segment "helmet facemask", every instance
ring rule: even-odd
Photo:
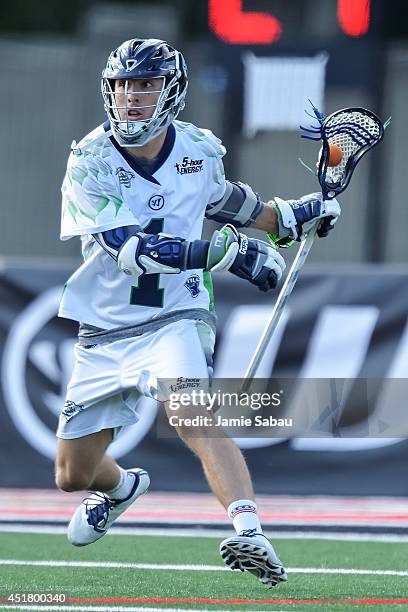
[[[181,55],[177,53],[175,60],[175,69],[166,76],[153,75],[146,73],[133,76],[129,69],[130,74],[116,79],[103,77],[101,85],[105,108],[116,139],[120,145],[128,147],[138,147],[142,146],[162,133],[177,116],[184,106],[184,99],[187,87],[187,81],[184,82],[184,86],[180,92],[180,79],[182,75],[179,64]],[[161,78],[163,82],[160,89],[141,91],[130,91],[131,87],[130,81],[134,79],[148,80]],[[141,110],[154,107],[154,112],[150,118],[132,119],[129,115],[129,109],[135,108]],[[160,94],[156,104],[143,104],[143,97],[148,94]],[[125,88],[119,92],[115,91],[115,80],[121,80],[125,82]],[[129,99],[133,94],[141,99],[137,105],[129,104]],[[123,102],[118,106],[118,99],[123,96]]]

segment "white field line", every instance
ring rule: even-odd
[[[28,560],[0,559],[0,566],[33,566],[60,567],[97,568],[146,570],[197,571],[231,571],[228,567],[218,565],[166,564],[126,563],[110,562],[74,561],[48,560]],[[369,575],[392,576],[408,577],[408,571],[343,568],[287,568],[288,573],[309,574],[333,574],[356,575]]]
[[[300,539],[311,540],[309,539],[348,541],[375,542],[408,543],[408,535],[402,534],[389,534],[358,532],[294,531],[282,531],[274,532],[267,529],[264,533],[273,540],[288,539]],[[152,528],[129,528],[113,527],[107,536],[146,536],[179,537],[216,538],[222,539],[232,535],[232,530],[191,529],[185,528],[176,529]],[[51,535],[66,534],[67,528],[64,526],[17,524],[0,524],[0,532],[21,533],[34,533]]]
[[[228,567],[219,565],[159,564],[107,562],[79,561],[47,560],[26,560],[0,559],[0,566],[34,566],[57,567],[66,567],[114,569],[128,569],[151,570],[197,571],[230,571]]]
[[[14,605],[12,606],[2,605],[1,610],[26,610],[42,612],[51,611],[62,611],[67,612],[71,611],[86,612],[225,612],[225,607],[224,610],[195,608],[196,609],[179,608],[145,607],[119,606],[108,604],[104,607],[103,606],[53,605],[41,605],[31,604],[29,605]],[[282,610],[272,610],[268,609],[267,611],[258,610],[255,612],[285,612]],[[233,606],[238,612],[240,608]]]

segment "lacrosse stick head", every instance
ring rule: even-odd
[[[380,119],[372,112],[366,109],[357,107],[338,110],[322,120],[320,129],[322,142],[322,148],[318,163],[318,179],[321,186],[324,199],[332,199],[345,190],[349,183],[356,166],[365,153],[381,141],[384,134],[384,126]],[[335,166],[329,166],[330,150],[330,145],[337,145],[341,150],[343,155],[339,164]]]

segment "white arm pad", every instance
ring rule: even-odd
[[[135,256],[140,240],[138,236],[132,236],[125,242],[119,253],[117,262],[119,269],[128,275],[132,275],[138,277],[145,271],[137,264]]]
[[[164,264],[151,258],[155,256],[153,250],[150,257],[143,254],[137,256],[140,239],[137,235],[134,235],[125,242],[120,251],[117,262],[119,269],[128,275],[132,275],[137,278],[144,274],[153,274],[162,273],[175,274],[181,272],[180,268],[171,267]]]

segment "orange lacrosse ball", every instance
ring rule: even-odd
[[[333,167],[338,166],[341,162],[343,157],[343,153],[341,149],[338,145],[334,144],[330,144],[329,147],[330,150],[328,164],[329,167]]]

